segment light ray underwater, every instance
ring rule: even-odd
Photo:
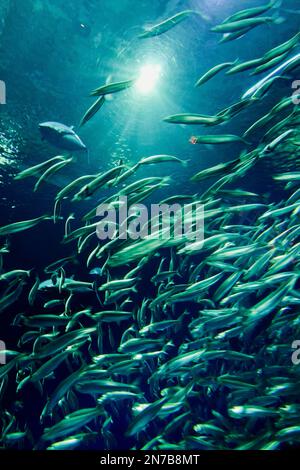
[[[300,441],[300,88],[300,42],[298,1],[290,0],[170,1],[122,0],[116,2],[92,0],[4,0],[0,7],[1,78],[0,171],[0,450],[155,450],[159,451],[276,450],[298,449]]]

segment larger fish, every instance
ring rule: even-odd
[[[72,151],[87,150],[87,148],[80,138],[75,132],[72,128],[60,123],[56,122],[45,122],[39,124],[39,128],[43,139],[47,140],[50,143],[56,147],[67,150]]]

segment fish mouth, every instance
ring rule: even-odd
[[[45,122],[41,123],[39,123],[38,126],[40,128],[49,128],[49,123]]]

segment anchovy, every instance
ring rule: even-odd
[[[236,63],[234,62],[225,62],[227,63],[220,64],[216,66],[215,66],[207,72],[201,77],[198,80],[195,85],[195,87],[198,87],[202,85],[208,81],[220,72],[228,68],[233,66]]]
[[[207,16],[203,15],[201,12],[192,10],[185,10],[171,17],[156,25],[149,28],[142,33],[137,37],[141,38],[145,38],[158,36],[168,31],[183,21],[187,18],[192,15],[199,15],[203,19],[207,20]]]
[[[52,217],[47,215],[43,215],[35,219],[33,219],[17,222],[4,226],[0,227],[0,236],[5,236],[23,231],[28,230],[37,225],[41,222],[45,220],[52,220]]]
[[[128,80],[120,82],[108,84],[102,86],[92,91],[90,95],[93,96],[99,96],[101,97],[110,94],[116,93],[124,90],[130,88],[134,84],[136,80],[130,79],[132,80]],[[92,110],[90,108],[89,113],[91,113],[95,110],[90,111]],[[100,103],[99,101],[98,104]]]

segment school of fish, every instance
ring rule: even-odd
[[[271,93],[274,82],[288,76],[300,65],[299,32],[261,56],[245,63],[240,60],[217,65],[194,82],[200,93],[206,82],[225,72],[225,76],[246,71],[263,76],[230,106],[211,115],[185,113],[167,116],[163,121],[175,125],[195,125],[217,131],[190,136],[194,145],[241,145],[242,151],[230,160],[201,170],[188,182],[196,194],[174,195],[159,203],[198,204],[204,205],[205,241],[160,237],[163,229],[157,224],[154,235],[141,239],[115,237],[104,241],[97,237],[97,208],[100,202],[110,204],[120,211],[119,197],[126,196],[129,204],[138,204],[171,182],[171,178],[150,176],[151,165],[173,164],[186,166],[188,162],[172,155],[148,155],[132,166],[121,163],[102,173],[82,175],[61,188],[47,213],[0,227],[0,316],[11,316],[11,322],[20,328],[19,348],[5,351],[7,360],[0,368],[0,401],[10,391],[12,407],[0,410],[1,448],[65,450],[73,449],[244,450],[274,450],[298,447],[300,438],[300,366],[292,361],[293,343],[300,338],[299,306],[300,302],[300,170],[295,163],[300,156],[300,107],[294,103],[300,96],[285,95],[241,135],[225,134],[220,127],[242,113],[251,112]],[[18,267],[10,271],[5,268],[16,233],[30,230],[40,224],[60,230],[66,255],[45,267],[44,272],[29,271]],[[211,28],[211,34],[221,34],[221,43],[240,38],[254,28],[285,21],[277,12],[282,2],[271,0],[267,5],[240,11]],[[282,161],[292,156],[285,172],[270,164],[274,186],[278,185],[286,196],[279,203],[243,188],[244,178],[262,161]],[[69,154],[56,156],[17,173],[15,181],[32,178],[34,191],[42,191],[49,178],[75,164],[75,156]],[[39,125],[42,136],[59,147],[71,151],[86,151],[86,146],[72,129],[59,123],[46,122]],[[106,96],[129,89],[136,81],[131,77],[115,83],[107,83],[91,92],[97,99],[80,121],[82,126],[105,106],[109,106]],[[153,26],[139,35],[140,40],[150,41],[193,17],[207,24],[211,20],[197,11],[186,10]],[[60,211],[67,197],[74,205],[74,212],[62,223]],[[75,217],[77,207],[87,199],[91,210],[80,219]],[[136,171],[149,164],[149,176],[138,180]],[[19,417],[18,406],[31,411],[27,422]],[[23,303],[19,314],[11,315],[21,298]],[[204,192],[200,185],[208,179],[212,182]],[[118,235],[122,229],[116,222],[111,229]],[[105,195],[108,187],[114,195]],[[129,223],[138,215],[131,214]]]

